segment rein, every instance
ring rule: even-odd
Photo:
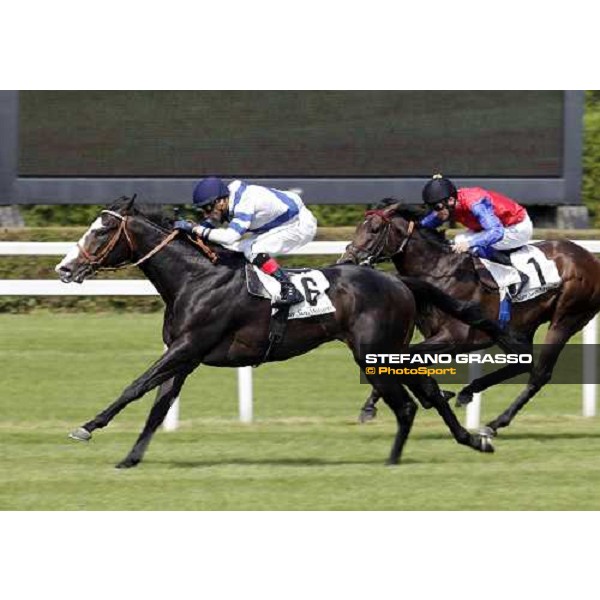
[[[78,242],[77,247],[91,266],[97,268],[102,268],[105,270],[118,270],[131,265],[137,267],[156,254],[172,241],[179,234],[179,230],[175,230],[169,234],[156,246],[141,258],[134,263],[125,262],[113,267],[103,267],[102,263],[108,256],[118,242],[122,235],[124,235],[128,245],[131,255],[135,252],[135,247],[127,227],[127,217],[110,210],[102,210],[100,214],[108,214],[117,218],[120,222],[119,227],[105,246],[95,255],[89,252]],[[209,259],[214,265],[218,259],[217,254],[200,240],[193,239],[190,235],[188,239],[198,247]]]

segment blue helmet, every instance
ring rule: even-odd
[[[229,195],[229,189],[221,179],[217,177],[208,177],[198,182],[195,187],[193,193],[193,201],[194,205],[201,207],[211,203],[221,198],[228,197]]]

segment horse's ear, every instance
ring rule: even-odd
[[[386,197],[381,200],[377,203],[376,208],[377,210],[386,209],[395,204],[399,203],[400,201],[395,198],[391,197]]]
[[[388,215],[392,215],[396,214],[401,210],[403,205],[402,201],[397,200],[393,199],[388,199],[392,201],[386,206],[385,210]]]
[[[135,201],[137,197],[137,193],[135,193],[128,201],[123,210],[127,213],[131,212],[133,208]]]

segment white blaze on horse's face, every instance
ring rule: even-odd
[[[80,239],[78,243],[73,246],[67,253],[60,263],[59,262],[55,268],[55,272],[58,273],[62,281],[66,283],[74,280],[74,273],[72,268],[75,264],[80,255],[80,247],[87,248],[96,231],[103,228],[102,217],[98,217]]]

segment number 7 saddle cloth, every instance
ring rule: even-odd
[[[321,271],[306,269],[285,270],[291,281],[302,294],[306,300],[290,307],[289,319],[300,319],[335,312],[335,308],[326,292],[329,287],[329,282]],[[279,299],[281,287],[279,282],[251,264],[246,264],[246,271],[247,289],[249,294],[271,300],[272,305]]]
[[[518,271],[524,273],[529,277],[526,285],[511,300],[516,303],[528,301],[551,290],[560,286],[562,281],[555,263],[551,260],[535,245],[527,245],[509,254],[513,266],[504,265],[484,259],[478,259],[486,268],[498,286],[501,298],[505,295],[508,288],[514,284],[520,284],[521,278]]]

